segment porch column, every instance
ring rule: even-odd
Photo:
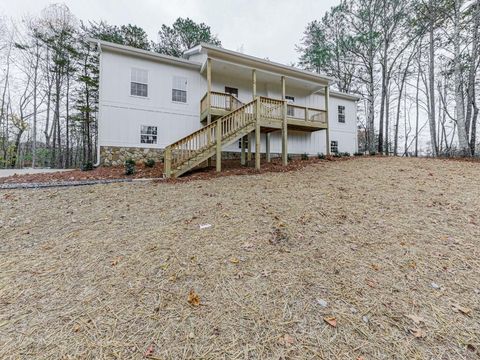
[[[207,58],[207,124],[211,124],[211,88],[212,90],[211,81],[212,83],[211,74],[211,58]]]
[[[211,122],[211,91],[212,87],[211,64],[211,58],[207,58],[207,124],[208,126]],[[211,135],[209,131],[207,134],[207,142],[210,143],[211,141]],[[211,159],[210,157],[207,161],[207,165],[209,168],[212,164]]]
[[[260,110],[260,103],[258,99],[255,103],[257,117],[256,115],[255,130],[255,168],[256,170],[260,170],[261,143],[260,130],[260,116],[259,118]]]
[[[271,162],[270,147],[270,132],[267,132],[266,135],[266,160],[269,164]]]
[[[284,104],[283,107],[283,112],[282,133],[282,161],[283,165],[287,165],[288,163],[288,142],[287,121],[287,107],[285,91],[285,77],[283,76],[281,77],[282,95],[282,100]]]
[[[246,138],[244,135],[241,139],[241,164],[243,167],[246,163],[245,154],[245,144]]]
[[[252,72],[252,100],[255,100],[257,91],[256,90],[256,69],[253,69]]]
[[[256,91],[256,69],[252,69],[252,100],[255,100],[257,92]],[[250,133],[246,136],[248,136],[248,147],[247,160],[249,163],[252,159],[252,133]]]
[[[326,120],[325,118],[327,128],[326,129],[326,154],[330,156],[330,144],[329,125],[329,85],[327,85],[326,84],[324,93],[325,93],[324,99],[325,101],[325,114]]]

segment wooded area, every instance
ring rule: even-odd
[[[158,42],[150,41],[144,29],[131,24],[118,26],[100,22],[80,22],[70,11],[67,6],[57,4],[46,7],[38,17],[24,19],[20,22],[0,17],[0,168],[31,166],[64,168],[77,167],[91,167],[96,160],[98,93],[98,54],[94,46],[87,41],[90,37],[180,57],[185,50],[203,41],[219,45],[220,41],[213,35],[207,25],[194,23],[191,19],[178,18],[172,26],[162,25],[158,35]]]
[[[396,155],[467,156],[475,155],[478,111],[478,81],[479,55],[478,34],[480,19],[480,1],[474,0],[342,0],[339,6],[334,7],[320,20],[308,24],[302,42],[297,48],[301,56],[300,64],[308,69],[329,75],[337,79],[336,85],[339,90],[361,94],[363,99],[360,105],[359,124],[360,150]],[[423,132],[428,135],[422,143]]]
[[[360,151],[405,156],[473,156],[477,142],[479,45],[480,0],[343,0],[321,18],[308,24],[301,42],[297,47],[300,58],[298,66],[334,77],[336,89],[362,95],[358,116]],[[222,45],[208,25],[179,17],[172,26],[161,25],[156,42],[150,40],[142,28],[132,24],[117,26],[102,22],[83,22],[78,20],[65,5],[49,5],[38,16],[21,19],[0,18],[0,167],[47,166],[63,168],[67,167],[91,166],[96,160],[96,143],[98,99],[98,53],[86,39],[95,38],[180,57],[185,50],[202,42]]]

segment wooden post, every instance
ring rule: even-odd
[[[308,107],[306,107],[305,110],[305,121],[308,121],[309,120],[308,113]]]
[[[252,159],[252,138],[251,134],[253,133],[249,133],[247,136],[247,142],[248,140],[247,147],[247,160],[249,163]]]
[[[283,165],[287,165],[288,163],[288,141],[287,120],[287,105],[285,91],[285,77],[283,76],[281,77],[282,93],[282,99],[284,104],[283,107],[283,112],[282,133],[282,161]]]
[[[266,135],[266,160],[269,164],[271,162],[270,147],[270,132],[267,132]]]
[[[217,120],[216,125],[216,134],[215,132],[216,138],[216,170],[217,172],[221,172],[221,168],[222,144],[222,122]]]
[[[211,63],[211,58],[207,58],[207,124],[208,126],[211,122],[211,96],[212,84]],[[207,134],[207,140],[209,144],[211,140],[210,130]],[[210,157],[207,161],[207,166],[211,167],[211,159]]]
[[[257,94],[256,87],[256,69],[253,69],[252,72],[252,99],[255,100],[256,98],[256,92]]]
[[[325,103],[325,118],[327,127],[326,130],[326,154],[330,156],[330,149],[331,145],[330,144],[329,125],[329,87],[327,84],[325,87],[325,97],[324,95]]]
[[[164,174],[166,178],[170,178],[171,176],[171,167],[172,155],[171,150],[168,146],[165,150],[164,155],[164,170],[165,174]]]
[[[241,164],[243,167],[246,163],[245,152],[245,143],[246,139],[244,135],[241,139]]]
[[[257,97],[255,107],[256,105],[256,111],[255,132],[255,168],[256,170],[260,170],[261,145],[260,128],[260,99],[258,98]]]

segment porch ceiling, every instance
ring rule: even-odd
[[[216,77],[239,79],[246,82],[252,82],[252,69],[254,68],[218,59],[211,58],[212,74],[212,78],[214,82]],[[285,76],[286,80],[286,88],[293,88],[312,92],[318,91],[324,88],[325,84],[320,83],[297,78],[289,76]],[[266,83],[277,83],[280,87],[281,78],[282,74],[272,72],[256,68],[256,76],[257,84]],[[204,65],[203,69],[203,73],[206,77],[206,68]]]

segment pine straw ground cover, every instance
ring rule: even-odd
[[[3,191],[0,196],[0,358],[52,358],[253,359],[477,359],[480,351],[480,166],[475,163],[421,159],[364,158],[350,161],[317,163],[294,172],[225,177],[179,183],[116,184],[64,189]]]

